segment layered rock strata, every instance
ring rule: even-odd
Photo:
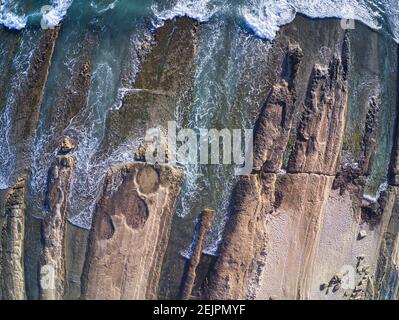
[[[26,298],[25,289],[24,258],[24,243],[25,221],[24,211],[25,209],[25,199],[26,181],[23,179],[19,179],[14,188],[11,189],[6,196],[5,204],[4,219],[1,224],[1,234],[0,265],[1,263],[0,274],[1,281],[0,283],[2,300],[22,300]]]
[[[19,176],[27,173],[30,165],[31,148],[34,138],[35,131],[39,117],[40,109],[46,84],[57,37],[60,28],[55,28],[57,29],[44,31],[40,37],[37,46],[32,53],[31,64],[27,72],[26,80],[22,82],[15,98],[14,106],[11,117],[12,121],[12,125],[10,133],[9,143],[15,147],[15,174]]]
[[[190,299],[190,298],[196,278],[196,271],[199,264],[203,249],[203,245],[207,232],[211,225],[215,214],[214,210],[209,209],[205,209],[200,215],[199,220],[198,232],[195,236],[195,242],[191,258],[187,261],[186,266],[186,270],[184,276],[182,280],[181,295],[181,300],[186,300]]]
[[[146,134],[146,130],[153,128],[161,128],[166,131],[169,121],[175,121],[176,105],[181,104],[190,105],[191,96],[190,92],[194,74],[194,61],[197,44],[197,32],[200,24],[191,19],[183,18],[173,21],[169,21],[155,34],[151,49],[147,50],[142,58],[141,72],[137,76],[132,88],[127,90],[119,109],[111,112],[107,119],[107,127],[106,134],[103,144],[103,149],[107,150],[127,139],[142,139]]]
[[[210,284],[207,291],[210,299],[241,299],[257,295],[258,285],[264,290],[290,298],[305,298],[309,288],[308,279],[311,279],[312,265],[324,207],[336,172],[343,140],[348,93],[347,83],[348,69],[349,41],[346,36],[342,46],[342,55],[333,57],[329,65],[315,65],[311,74],[304,104],[297,103],[296,85],[296,77],[303,54],[299,46],[289,46],[286,58],[289,78],[285,79],[273,87],[257,123],[254,143],[255,149],[255,168],[260,171],[240,180],[233,195],[233,212],[226,229],[220,255],[210,276]],[[278,174],[282,167],[294,116],[298,111],[300,114],[295,141],[286,169],[288,173]],[[277,225],[269,219],[270,216],[281,217]],[[284,239],[284,234],[290,236]]]
[[[74,163],[73,157],[66,155],[61,155],[56,158],[49,173],[49,183],[46,204],[47,210],[42,222],[42,231],[43,245],[42,254],[40,262],[40,286],[41,292],[40,298],[43,300],[58,300],[63,299],[65,291],[66,274],[65,267],[65,240],[67,217],[67,210],[68,196],[70,189]]]
[[[103,194],[97,205],[92,229],[90,235],[88,250],[83,277],[83,298],[88,299],[156,299],[161,267],[169,236],[171,221],[183,176],[180,171],[168,166],[161,166],[157,168],[141,163],[128,165],[122,165],[111,170],[106,179]]]

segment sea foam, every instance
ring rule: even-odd
[[[162,10],[160,5],[153,5],[152,9],[158,20],[163,21],[172,19],[181,16],[187,16],[202,22],[207,21],[216,13],[222,13],[235,16],[246,29],[248,29],[257,36],[264,39],[273,40],[280,27],[289,23],[294,19],[297,13],[302,14],[311,18],[330,18],[351,19],[360,21],[373,29],[378,30],[384,27],[398,43],[399,38],[399,2],[396,0],[317,0],[253,0],[229,1],[229,2],[218,0],[179,0],[172,5],[168,7],[164,5]]]
[[[29,17],[34,16],[41,13],[37,12],[34,12],[22,14],[16,12],[17,10],[16,6],[13,1],[7,0],[3,0],[0,6],[0,24],[9,29],[17,30],[21,30],[25,28],[28,22]],[[46,25],[50,27],[54,27],[58,26],[65,16],[67,12],[73,1],[74,0],[51,0],[48,5],[49,9],[44,14],[43,12],[42,18]]]
[[[2,1],[1,0],[0,9],[0,25],[2,25],[10,29],[20,30],[24,28],[26,25],[27,21],[27,17],[23,16],[20,16],[14,12],[13,13],[12,3],[6,0]]]

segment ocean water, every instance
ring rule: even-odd
[[[171,19],[177,16],[188,16],[201,21],[207,21],[215,15],[227,15],[234,16],[237,22],[260,37],[270,39],[274,37],[279,27],[292,21],[297,13],[300,13],[313,18],[335,17],[358,20],[375,29],[382,29],[390,33],[395,40],[399,41],[399,2],[395,0],[234,0],[230,1],[224,0],[157,0],[137,1],[109,0],[88,1],[93,9],[99,14],[108,13],[112,10],[122,9],[128,14],[134,15],[141,14],[153,18],[156,26],[163,20]],[[74,0],[2,0],[0,7],[0,23],[8,28],[20,30],[28,26],[39,17],[43,18],[49,26],[56,26],[63,20]],[[42,16],[41,9],[45,5],[50,7]]]
[[[165,21],[178,16],[188,16],[202,22],[209,22],[202,27],[196,57],[193,93],[194,99],[189,117],[183,116],[186,105],[177,103],[176,118],[181,126],[197,129],[202,128],[252,128],[262,101],[262,78],[265,71],[259,66],[266,65],[262,59],[267,59],[268,43],[264,39],[272,40],[280,27],[292,21],[298,13],[314,18],[335,17],[359,20],[372,28],[390,35],[395,41],[399,41],[399,2],[395,0],[310,0],[304,1],[292,0],[119,0],[1,0],[0,11],[0,28],[14,29],[23,35],[13,61],[11,82],[13,90],[8,90],[0,116],[0,136],[5,138],[0,145],[0,190],[12,186],[14,155],[13,145],[8,142],[15,93],[29,68],[30,62],[29,58],[36,45],[35,31],[39,28],[41,20],[50,28],[62,22],[63,27],[56,46],[41,108],[41,114],[32,153],[32,171],[30,179],[30,198],[35,216],[40,217],[43,209],[43,195],[45,190],[48,170],[57,151],[59,138],[66,133],[77,141],[77,147],[73,152],[76,162],[69,203],[69,221],[83,228],[90,228],[93,210],[101,191],[101,187],[106,171],[113,165],[133,160],[133,150],[142,142],[137,139],[128,140],[104,152],[101,145],[106,129],[106,118],[110,111],[119,108],[124,93],[134,88],[135,76],[139,69],[139,57],[128,60],[138,48],[144,37],[150,36],[151,29],[160,27]],[[192,219],[193,228],[196,216],[206,205],[216,209],[216,219],[206,241],[205,253],[216,254],[226,220],[230,196],[235,180],[232,166],[186,166],[186,178],[177,213],[180,217]],[[77,72],[81,55],[86,48],[85,30],[92,32],[94,44],[91,51],[92,75],[85,106],[67,122],[59,121],[57,109],[63,107],[61,102],[67,89],[73,92],[72,75]],[[7,54],[7,45],[0,42],[0,59]],[[5,68],[0,62],[0,72]]]

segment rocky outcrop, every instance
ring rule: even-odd
[[[67,217],[67,210],[68,196],[70,189],[74,163],[74,159],[70,156],[66,155],[56,157],[49,174],[49,184],[47,193],[46,206],[47,210],[42,222],[42,231],[43,247],[40,270],[41,274],[40,281],[41,286],[40,297],[43,300],[58,300],[63,299],[66,279],[65,262],[65,240]],[[65,153],[65,142],[61,147],[61,151]]]
[[[262,209],[261,182],[257,175],[250,175],[242,178],[238,184],[234,192],[234,212],[229,221],[225,231],[221,251],[214,268],[209,278],[209,286],[205,292],[205,297],[211,299],[243,299],[245,291],[248,285],[248,274],[250,266],[259,247],[264,239],[260,240],[258,235],[256,222]]]
[[[3,299],[22,299],[28,297],[25,291],[26,285],[25,249],[31,245],[26,243],[26,233],[31,228],[31,224],[26,225],[25,200],[25,186],[21,187],[20,177],[26,182],[31,163],[31,152],[43,97],[59,28],[53,30],[41,31],[36,33],[31,30],[25,30],[19,33],[5,31],[6,35],[7,52],[8,56],[4,61],[8,61],[8,67],[2,68],[6,77],[18,79],[19,84],[13,83],[6,86],[1,82],[0,97],[0,111],[6,112],[10,126],[4,129],[3,134],[7,135],[7,143],[12,146],[10,150],[12,154],[5,154],[6,161],[13,161],[6,164],[9,170],[6,182],[10,185],[16,185],[20,195],[18,201],[20,208],[7,209],[7,199],[5,204],[7,214],[5,232],[2,238],[4,251],[3,256],[3,272],[1,277],[4,284]],[[15,70],[13,61],[18,51],[18,46],[23,47],[23,40],[27,41],[30,36],[34,45],[30,53],[29,64],[23,74],[15,74],[22,71]],[[5,95],[3,88],[14,90],[13,99],[4,99]],[[15,195],[16,189],[10,188],[8,192]],[[8,102],[7,110],[2,108],[7,104],[2,102]]]
[[[214,269],[209,276],[210,283],[206,296],[212,299],[241,299],[251,297],[267,297],[273,295],[288,298],[304,298],[308,295],[316,245],[318,239],[323,210],[337,170],[344,132],[348,93],[347,83],[348,73],[349,39],[345,38],[342,47],[342,55],[334,57],[328,66],[315,65],[311,74],[305,100],[302,106],[297,103],[296,75],[303,52],[296,46],[288,48],[286,59],[291,60],[295,63],[289,63],[292,71],[287,73],[293,77],[287,81],[283,78],[280,84],[274,87],[258,120],[255,136],[255,168],[262,168],[261,172],[242,178],[239,182],[233,194],[233,212],[226,228],[220,255]],[[294,146],[290,154],[286,173],[281,173],[283,159],[291,131],[293,116],[300,113]]]
[[[25,212],[25,179],[19,179],[14,187],[9,192],[6,197],[5,208],[5,220],[1,227],[1,238],[0,263],[1,265],[0,272],[2,300],[21,300],[25,299],[24,254],[23,256],[24,248]]]
[[[169,236],[171,220],[182,181],[182,174],[179,170],[163,165],[157,168],[141,163],[134,163],[113,168],[109,173],[106,179],[103,193],[98,203],[90,236],[88,250],[83,277],[83,298],[88,299],[153,299],[157,298],[160,270]]]
[[[356,189],[359,194],[363,192],[366,184],[367,176],[369,176],[372,170],[377,144],[378,129],[380,113],[380,102],[378,102],[376,97],[371,97],[368,105],[361,145],[356,155],[356,161],[352,161],[345,159],[341,162],[340,167],[334,181],[333,189],[340,189],[342,195],[348,188]]]
[[[380,238],[379,250],[376,254],[375,278],[372,284],[373,290],[369,296],[370,299],[391,300],[395,300],[399,299],[399,217],[399,209],[398,205],[399,195],[398,181],[399,163],[399,145],[398,143],[399,125],[397,125],[393,147],[388,177],[388,189],[380,196],[383,201],[379,201],[380,205],[376,209],[378,210],[372,210],[373,217],[377,216],[379,225],[383,225],[379,228]]]
[[[57,147],[64,134],[71,135],[65,138],[65,144],[61,147],[69,149],[71,146],[75,147],[73,139],[77,133],[73,130],[70,132],[65,132],[68,126],[71,126],[71,122],[82,122],[87,115],[84,111],[87,106],[89,91],[92,79],[93,57],[95,50],[95,46],[98,39],[96,32],[91,33],[86,30],[82,30],[82,43],[77,46],[75,54],[79,57],[72,61],[68,54],[55,56],[55,67],[51,69],[53,78],[50,77],[49,82],[52,86],[55,78],[64,76],[61,71],[58,71],[59,65],[68,64],[69,70],[67,79],[57,84],[57,86],[46,92],[41,110],[42,123],[39,132],[48,134],[44,152],[52,153]],[[61,47],[65,45],[63,42],[67,41],[65,37],[61,37],[60,42]]]
[[[30,165],[31,148],[35,131],[39,117],[40,108],[44,93],[46,83],[48,76],[59,28],[55,28],[57,29],[44,31],[40,37],[36,48],[32,53],[31,64],[27,72],[26,80],[22,82],[21,86],[16,96],[11,118],[12,119],[12,126],[10,134],[9,143],[15,146],[16,152],[15,157],[16,161],[15,166],[17,175],[26,173]]]
[[[187,261],[185,274],[182,280],[181,295],[181,300],[189,300],[193,289],[196,278],[196,270],[199,264],[203,248],[203,245],[207,232],[211,225],[215,214],[214,210],[208,209],[204,209],[199,218],[198,232],[195,236],[195,242],[192,255],[188,261]]]
[[[12,62],[15,52],[17,48],[20,43],[21,35],[16,36],[14,32],[3,27],[0,31],[0,37],[2,41],[3,49],[0,53],[0,70],[2,70],[0,77],[0,111],[2,111],[5,104],[6,99],[6,95],[10,87],[8,80],[12,73]]]
[[[284,61],[284,70],[283,79],[277,84],[273,88],[257,121],[254,142],[254,165],[255,169],[270,173],[276,173],[283,166],[283,158],[290,134],[297,105],[297,97],[295,83],[297,73],[303,54],[302,49],[297,45],[290,45]]]
[[[301,48],[297,45],[289,45],[284,62],[284,78],[272,88],[271,92],[257,121],[254,142],[254,164],[255,170],[260,170],[260,173],[242,177],[238,183],[233,193],[233,213],[226,228],[220,254],[213,271],[210,276],[210,284],[206,291],[206,295],[211,299],[243,299],[248,286],[249,274],[253,268],[259,268],[253,264],[255,254],[263,255],[266,240],[264,232],[258,230],[259,226],[264,222],[261,216],[272,210],[275,196],[271,188],[269,193],[263,198],[262,190],[273,186],[276,181],[276,174],[283,164],[284,152],[290,136],[293,120],[297,106],[295,80],[303,54]]]
[[[348,90],[346,81],[347,75],[344,66],[339,58],[335,58],[328,67],[324,66],[316,65],[313,71],[310,82],[301,121],[298,129],[296,143],[288,164],[287,172],[292,173],[311,173],[331,176],[336,174],[339,158],[340,151],[342,147],[348,95]],[[342,50],[349,50],[345,48]]]
[[[167,128],[169,121],[175,121],[176,103],[185,103],[190,106],[190,87],[193,81],[194,71],[194,62],[197,44],[197,35],[199,24],[194,20],[186,18],[166,22],[164,26],[158,30],[154,37],[151,50],[146,50],[143,59],[140,72],[132,88],[126,91],[119,109],[111,112],[107,120],[107,132],[102,147],[107,150],[116,144],[120,143],[129,138],[139,139],[145,137],[146,130],[152,128]]]

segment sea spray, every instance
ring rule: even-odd
[[[273,39],[280,27],[291,22],[298,12],[312,18],[337,18],[357,20],[376,30],[381,29],[391,34],[395,41],[399,41],[399,2],[395,0],[383,0],[379,1],[371,0],[267,0],[237,0],[233,1],[221,0],[147,0],[141,4],[152,8],[154,25],[159,28],[167,20],[182,16],[187,16],[202,22],[208,21],[216,14],[227,17],[234,17],[238,23],[263,39]],[[42,13],[38,7],[33,11],[22,11],[14,0],[4,0],[0,6],[0,24],[10,29],[20,30],[29,25],[29,18]],[[42,16],[43,21],[50,27],[56,27],[65,17],[74,0],[50,0],[42,5],[50,7]],[[118,7],[126,6],[125,0],[107,1],[105,5],[101,5],[91,0],[90,5],[99,14],[106,14]]]

